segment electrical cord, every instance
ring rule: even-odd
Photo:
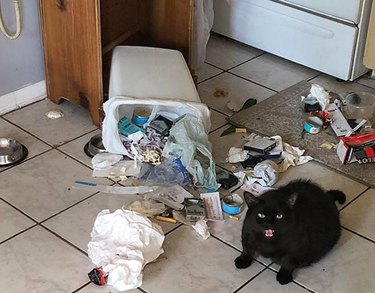
[[[14,34],[10,33],[6,27],[5,28],[4,22],[1,11],[1,2],[0,5],[0,28],[3,33],[8,39],[13,40],[17,39],[19,36],[21,32],[21,22],[20,9],[20,5],[19,0],[14,0],[14,6],[16,18],[16,31]]]

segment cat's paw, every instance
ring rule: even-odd
[[[249,267],[250,266],[252,262],[252,258],[249,257],[244,255],[241,255],[235,259],[235,266],[240,269]]]
[[[293,277],[291,273],[285,269],[281,268],[277,274],[277,281],[282,285],[284,285],[289,283],[293,281]]]

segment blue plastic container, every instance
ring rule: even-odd
[[[222,201],[223,211],[228,214],[233,215],[239,214],[241,212],[241,208],[243,204],[243,199],[237,194],[231,194],[233,195],[228,195],[223,198]]]

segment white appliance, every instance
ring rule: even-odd
[[[354,80],[368,71],[363,64],[363,56],[372,0],[214,0],[214,11],[215,15],[213,31],[220,34],[298,63],[344,80]]]

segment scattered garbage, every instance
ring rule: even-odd
[[[321,130],[329,125],[339,139],[338,145],[331,143],[323,143],[319,146],[328,150],[336,147],[338,157],[342,163],[350,163],[357,162],[361,164],[374,162],[375,153],[374,148],[373,130],[371,121],[374,117],[375,105],[375,95],[368,93],[355,93],[355,92],[339,94],[340,99],[335,99],[332,103],[328,93],[321,87],[317,85],[312,85],[309,95],[302,98],[306,112],[312,112],[304,123],[304,132],[312,134],[318,134]],[[318,102],[320,107],[319,111],[313,108],[317,105],[313,102]]]
[[[107,283],[120,291],[124,291],[134,289],[142,285],[143,269],[146,264],[155,260],[163,253],[162,245],[165,237],[163,232],[160,226],[152,222],[146,217],[137,213],[130,211],[119,209],[112,213],[108,210],[103,210],[97,215],[91,235],[91,240],[88,244],[88,255],[96,267],[101,267],[104,273],[108,274]]]

